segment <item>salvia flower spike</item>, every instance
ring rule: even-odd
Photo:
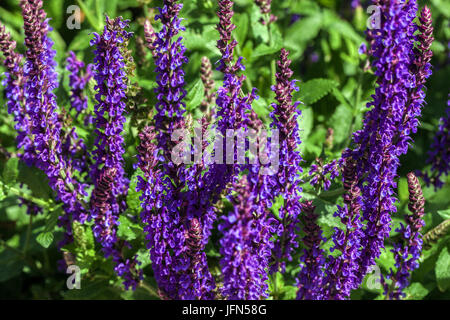
[[[410,215],[405,215],[405,220],[406,224],[401,224],[399,229],[395,230],[401,234],[401,241],[394,244],[393,252],[396,262],[395,266],[397,269],[394,273],[393,269],[387,277],[391,281],[388,283],[384,278],[382,282],[385,290],[385,294],[388,299],[399,299],[405,296],[404,290],[409,284],[409,279],[412,272],[419,267],[418,261],[422,251],[422,240],[421,229],[425,224],[423,220],[424,213],[425,201],[420,184],[417,178],[412,172],[407,175],[408,182],[409,198],[408,207],[411,213]]]
[[[277,102],[272,104],[273,110],[270,115],[272,119],[271,128],[279,130],[280,155],[279,158],[279,170],[277,174],[267,177],[271,180],[269,184],[274,197],[281,196],[285,199],[284,205],[279,209],[279,216],[281,220],[277,232],[278,238],[275,244],[271,272],[284,271],[285,262],[292,259],[293,250],[298,247],[296,231],[298,230],[298,220],[301,209],[299,201],[301,197],[301,191],[299,173],[303,172],[300,165],[302,158],[297,148],[301,143],[297,119],[301,113],[298,107],[300,102],[293,102],[293,94],[298,88],[295,84],[296,80],[291,80],[293,72],[289,67],[292,61],[288,59],[289,52],[282,48],[278,65],[279,70],[276,74],[276,84],[272,89],[277,94],[275,98]]]

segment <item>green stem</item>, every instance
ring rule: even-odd
[[[26,238],[24,246],[23,253],[24,258],[26,258],[26,256],[29,246],[29,244],[31,236],[31,232],[33,219],[33,215],[31,213],[29,216],[29,222],[27,228]]]
[[[140,287],[141,287],[147,291],[149,292],[149,294],[155,297],[160,298],[160,297],[157,292],[157,290],[150,285],[143,281],[140,283]]]

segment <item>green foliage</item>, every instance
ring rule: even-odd
[[[450,257],[449,248],[445,246],[441,252],[436,263],[436,267],[435,271],[436,273],[437,284],[440,291],[445,292],[450,286]]]

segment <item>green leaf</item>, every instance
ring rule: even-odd
[[[136,223],[133,223],[130,219],[123,215],[121,215],[118,220],[119,222],[117,234],[119,237],[129,241],[133,240],[137,238],[137,234],[143,229]]]
[[[349,137],[352,116],[352,112],[344,105],[340,104],[335,111],[331,117],[328,122],[328,126],[332,127],[334,131],[334,144],[339,144],[346,140]]]
[[[13,157],[8,160],[5,165],[3,172],[3,179],[5,184],[6,182],[6,185],[11,186],[15,184],[20,171],[18,169],[19,160],[17,157]]]
[[[301,101],[307,105],[310,105],[316,102],[325,96],[338,86],[338,84],[335,80],[318,78],[317,79],[313,79],[306,82],[300,85],[300,89],[299,93],[296,93],[296,99]]]
[[[283,274],[280,272],[276,272],[276,273],[271,276],[273,277],[270,277],[269,288],[270,292],[273,294],[279,295],[280,293],[284,291],[284,281]]]
[[[318,34],[322,27],[322,15],[319,13],[315,14],[315,15],[301,19],[289,27],[286,34],[285,39],[285,44],[286,48],[292,52],[290,59],[294,60],[301,57],[304,51],[311,42]]]
[[[87,30],[81,30],[73,39],[70,43],[69,47],[68,48],[69,51],[79,51],[87,49],[90,45],[90,41],[93,35],[89,35],[89,31]]]
[[[406,297],[404,298],[407,300],[419,300],[424,298],[428,294],[430,290],[424,287],[421,283],[416,282],[414,283],[413,283],[407,288],[405,290]]]
[[[188,88],[188,92],[185,99],[186,103],[186,108],[189,112],[193,110],[200,105],[203,100],[204,96],[204,87],[203,82],[199,78],[189,90]]]
[[[143,176],[143,171],[139,168],[137,168],[137,169],[130,180],[129,189],[127,195],[127,199],[126,199],[128,210],[129,210],[136,214],[139,214],[142,210],[140,198],[142,192],[138,192],[136,191],[137,183],[137,177],[139,176]]]
[[[450,209],[446,209],[448,210],[440,210],[436,212],[440,215],[438,216],[440,216],[445,220],[446,220],[450,219]]]
[[[4,189],[4,185],[2,181],[0,179],[0,201],[3,201],[6,197],[6,195]]]
[[[86,17],[87,20],[91,26],[92,27],[97,31],[101,31],[102,21],[98,21],[94,12],[96,12],[94,10],[90,10],[88,6],[81,0],[77,0],[77,3],[80,7]]]
[[[435,271],[436,275],[437,284],[439,289],[441,292],[445,292],[450,286],[450,256],[449,252],[448,247],[444,247],[440,254],[436,263]]]
[[[300,132],[301,141],[306,141],[306,140],[310,134],[313,127],[314,122],[314,118],[313,111],[311,107],[308,107],[301,111],[301,116],[297,118],[298,123]],[[302,142],[301,149],[304,145]]]
[[[249,25],[249,19],[247,14],[245,13],[241,13],[243,14],[237,14],[233,17],[234,23],[235,25],[239,26],[234,33],[237,41],[239,44],[243,45],[247,36]]]
[[[53,241],[54,237],[52,232],[42,232],[37,236],[36,240],[39,244],[45,248],[47,248],[50,246]]]

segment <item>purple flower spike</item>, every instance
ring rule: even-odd
[[[303,250],[303,254],[300,259],[302,268],[298,276],[297,283],[298,288],[297,299],[308,300],[323,300],[323,289],[322,285],[324,273],[324,264],[325,260],[324,251],[319,246],[327,240],[322,235],[321,229],[317,223],[318,216],[314,211],[316,207],[312,205],[312,201],[306,201],[302,203],[304,227],[303,230],[305,234],[302,240],[306,248]]]
[[[361,192],[358,186],[358,178],[356,175],[356,162],[348,157],[345,162],[343,170],[344,200],[344,206],[339,208],[335,215],[340,218],[341,223],[346,227],[344,229],[334,228],[333,240],[334,246],[329,250],[333,251],[338,250],[341,254],[337,256],[329,256],[325,269],[327,270],[327,275],[324,281],[324,292],[323,297],[328,300],[339,300],[348,299],[352,290],[357,288],[359,284],[357,276],[359,268],[357,264],[360,252],[360,242],[363,235],[363,225],[360,217],[360,213],[362,205],[361,198]]]
[[[10,34],[6,31],[5,26],[0,24],[0,52],[2,52],[4,57],[3,63],[6,69],[5,76],[6,76],[2,83],[5,87],[6,98],[7,98],[8,113],[14,116],[15,125],[14,127],[17,132],[17,144],[19,149],[23,148],[23,153],[21,157],[25,162],[31,164],[33,163],[34,153],[30,137],[31,126],[29,118],[25,110],[25,99],[23,87],[26,81],[24,77],[23,62],[23,56],[15,52],[16,42],[12,40]]]
[[[221,291],[222,296],[228,300],[258,300],[268,297],[267,273],[268,259],[270,255],[270,247],[263,245],[268,242],[270,237],[270,231],[265,220],[266,216],[256,216],[253,208],[256,203],[256,196],[252,191],[245,175],[238,183],[233,186],[237,194],[230,198],[234,206],[234,210],[224,217],[218,228],[223,235],[220,241],[221,247],[220,252],[222,256],[220,263],[224,279]]]
[[[111,202],[112,192],[117,173],[117,168],[105,168],[100,174],[91,198],[91,216],[94,221],[93,232],[96,239],[101,245],[106,258],[111,257],[115,264],[115,270],[118,276],[124,277],[124,285],[126,290],[131,287],[135,290],[139,282],[143,277],[142,270],[137,269],[136,256],[132,259],[124,259],[121,252],[121,248],[116,233],[118,223],[118,218],[112,210]]]
[[[24,76],[26,80],[24,91],[26,111],[29,116],[30,138],[33,142],[28,153],[33,155],[31,159],[25,158],[26,163],[34,165],[43,171],[48,177],[50,186],[57,194],[57,200],[63,201],[65,214],[59,217],[59,225],[65,227],[66,233],[64,239],[59,245],[60,247],[72,241],[71,221],[75,220],[82,223],[88,218],[84,205],[83,197],[87,195],[85,190],[86,186],[75,180],[73,176],[73,167],[67,162],[61,146],[61,125],[57,111],[56,98],[53,91],[58,85],[55,69],[56,65],[54,60],[55,52],[52,48],[53,43],[47,34],[51,30],[40,0],[22,0],[21,4],[24,23],[26,54],[27,61],[24,67]]]
[[[301,143],[297,119],[301,111],[297,108],[300,102],[293,102],[292,99],[293,92],[299,89],[295,85],[296,80],[291,80],[293,72],[289,67],[292,61],[288,59],[289,52],[282,48],[278,67],[279,69],[276,75],[277,83],[272,89],[275,91],[277,103],[271,104],[274,109],[270,115],[272,119],[271,128],[279,130],[280,155],[279,160],[279,170],[277,174],[267,177],[270,180],[269,185],[272,190],[273,197],[282,196],[285,201],[279,212],[280,221],[277,232],[278,238],[275,244],[271,272],[284,271],[285,260],[291,261],[294,249],[298,247],[296,231],[298,230],[298,220],[301,209],[300,205],[301,191],[299,174],[302,170],[300,163],[302,160],[300,153],[296,150]]]
[[[399,229],[395,230],[401,234],[401,242],[395,243],[393,251],[396,262],[395,266],[397,269],[395,273],[392,269],[387,279],[391,280],[390,285],[384,278],[382,281],[385,291],[385,295],[390,299],[400,299],[406,295],[402,292],[409,284],[409,279],[412,271],[419,267],[418,261],[421,254],[423,241],[420,231],[425,224],[423,220],[425,201],[420,184],[417,178],[413,173],[407,174],[409,194],[409,202],[408,207],[412,215],[405,215],[406,225],[401,224]]]
[[[157,35],[154,43],[157,80],[157,99],[154,131],[150,126],[140,133],[141,143],[139,150],[139,166],[144,173],[139,179],[138,189],[143,191],[142,200],[143,211],[142,218],[146,225],[145,230],[153,268],[161,297],[167,299],[213,299],[215,286],[214,280],[209,271],[204,250],[215,218],[211,202],[217,197],[205,183],[206,179],[201,177],[202,163],[188,168],[184,165],[171,162],[171,153],[178,141],[171,141],[171,134],[178,129],[186,129],[183,116],[185,107],[183,100],[186,94],[184,87],[184,74],[183,65],[188,61],[184,55],[185,49],[181,37],[176,37],[184,28],[178,15],[182,5],[173,0],[166,0],[156,17],[163,25],[162,29]],[[202,131],[206,130],[208,124],[202,122]],[[152,162],[152,168],[147,167],[146,162]],[[186,186],[189,191],[181,191]]]
[[[123,165],[124,140],[121,134],[126,119],[124,115],[125,109],[125,93],[126,87],[124,66],[126,66],[118,45],[133,35],[123,29],[128,26],[128,21],[124,20],[120,17],[112,20],[107,17],[106,20],[107,24],[102,35],[94,33],[94,38],[91,42],[91,46],[96,46],[94,62],[95,79],[97,83],[95,87],[98,91],[95,96],[97,103],[95,106],[95,145],[92,154],[95,164],[91,169],[90,174],[92,181],[97,181],[103,166],[107,168],[116,168],[117,171],[112,190],[113,194],[113,211],[118,214],[123,203],[117,201],[117,197],[124,195],[128,189],[128,180],[125,176]]]
[[[430,36],[428,24],[430,18],[425,8],[422,12],[423,25],[419,28],[423,37],[419,37],[419,42],[423,44],[414,49],[416,38],[415,34],[418,28],[414,21],[417,10],[417,1],[386,1],[381,4],[381,28],[368,30],[369,55],[373,57],[372,66],[378,79],[373,101],[367,105],[371,110],[367,112],[362,130],[355,132],[353,138],[354,150],[345,151],[343,157],[353,159],[357,162],[356,173],[359,179],[358,186],[361,190],[363,203],[363,218],[366,224],[361,242],[362,249],[359,259],[358,284],[361,283],[370,266],[374,265],[384,246],[384,239],[389,236],[391,225],[391,214],[396,212],[394,191],[396,187],[396,180],[399,157],[407,152],[411,139],[411,134],[416,132],[424,97],[423,82],[429,75],[430,67],[428,63]],[[373,3],[380,5],[379,0]]]

